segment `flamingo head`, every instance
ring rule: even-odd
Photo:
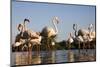
[[[24,20],[24,24],[26,22],[28,22],[29,24],[30,20],[25,18]]]
[[[18,25],[18,29],[20,32],[23,28],[23,25],[21,24]]]
[[[77,24],[73,24],[73,29],[76,30],[77,30]]]
[[[56,15],[53,19],[53,22],[56,22],[58,24],[59,23],[59,19]]]

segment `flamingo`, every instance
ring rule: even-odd
[[[52,21],[52,22],[54,26],[55,30],[51,27],[47,27],[47,26],[43,28],[42,32],[41,33],[42,36],[47,36],[48,38],[54,36],[56,36],[58,34],[58,30],[56,24],[54,23],[57,23],[58,25],[59,21],[58,17],[54,17]]]
[[[90,49],[90,42],[94,40],[95,38],[95,32],[93,30],[93,24],[89,24],[88,30],[82,29],[81,28],[78,32],[78,35],[81,35],[83,38],[85,43],[86,42],[87,42]]]
[[[94,41],[96,37],[95,32],[94,30],[93,32],[93,24],[89,24],[88,31],[89,29],[89,33],[88,38],[89,36],[88,40],[89,44],[93,41]],[[96,46],[94,45],[93,45],[94,47]],[[89,46],[90,48],[90,45]]]
[[[24,19],[24,22],[21,24],[18,25],[17,29],[18,29],[19,32],[19,34],[17,34],[16,38],[15,38],[15,44],[12,46],[17,47],[24,44],[25,43],[25,39],[28,39],[28,33],[26,33],[26,31],[27,29],[25,24],[26,24],[26,22],[30,22],[28,19]],[[25,34],[26,36],[23,36]],[[26,34],[27,34],[27,35]]]
[[[67,40],[68,48],[71,48],[71,44],[75,41],[74,40],[71,33],[70,32],[68,39]]]
[[[59,21],[59,18],[57,17],[53,17],[52,23],[53,23],[55,29],[54,29],[51,27],[47,27],[47,26],[43,28],[42,33],[41,31],[41,36],[42,36],[47,39],[44,40],[46,40],[47,46],[50,50],[49,41],[49,40],[53,38],[58,34],[58,30],[56,24],[57,23],[58,25]],[[55,45],[55,43],[53,42],[50,44]]]
[[[28,47],[32,46],[30,47],[34,46],[33,45],[40,44],[41,38],[41,37],[37,32],[33,32],[32,30],[27,29],[26,24],[26,22],[31,22],[27,19],[24,19],[24,23],[23,24],[19,24],[18,27],[18,31],[20,31],[20,35],[19,33],[16,37],[14,46],[18,46],[22,45],[22,44],[27,42],[31,44],[28,44],[27,48]],[[21,42],[20,40],[21,38]],[[23,41],[22,42],[22,40],[23,40]],[[38,46],[39,45],[37,45],[37,46]]]
[[[94,40],[92,39],[95,39],[95,32],[93,30],[93,24],[90,24],[88,28],[88,30],[84,29],[79,29],[78,32],[77,31],[77,24],[74,24],[73,27],[73,29],[76,30],[74,31],[78,33],[74,33],[78,35],[75,36],[82,36],[84,43],[83,44],[83,48],[86,47],[85,44],[86,43],[88,42],[89,49],[90,47],[90,42]],[[76,25],[76,29],[75,27]]]
[[[81,29],[77,30],[77,24],[73,24],[73,29],[75,32],[75,36],[74,41],[77,45],[78,42],[78,49],[79,47],[79,50],[81,45],[79,44],[83,43],[83,49],[85,46],[85,40],[87,39],[86,34],[87,32],[88,34],[88,31],[83,29]]]
[[[95,32],[94,30],[93,32],[93,24],[90,24],[88,28],[89,32],[89,38],[93,40],[95,37],[96,39]]]

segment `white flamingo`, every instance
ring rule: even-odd
[[[48,38],[54,36],[56,36],[58,34],[58,30],[56,24],[54,23],[57,23],[58,25],[59,21],[58,17],[54,17],[52,21],[52,22],[54,26],[55,30],[51,27],[44,27],[41,33],[43,37],[44,36],[47,36]]]
[[[68,48],[71,48],[71,45],[74,41],[72,34],[70,32],[68,39],[67,40]]]
[[[19,46],[26,42],[26,38],[27,40],[30,44],[29,43],[27,47],[32,47],[33,45],[40,44],[41,41],[41,37],[37,32],[33,32],[32,30],[27,29],[26,24],[26,22],[31,22],[27,19],[25,19],[23,24],[19,24],[18,27],[19,32],[20,30],[20,35],[19,39],[20,39],[22,40],[20,41],[20,40],[17,42],[16,41],[14,45],[17,46]],[[26,34],[28,35],[25,35]],[[17,39],[17,38],[16,37],[16,39]],[[22,39],[21,38],[24,38]]]
[[[21,25],[20,23],[17,28],[19,32],[19,35],[18,33],[15,39],[15,44],[12,46],[17,47],[25,43],[25,39],[23,39],[23,35],[26,30],[27,30],[26,25],[26,21],[31,22],[27,19],[24,19],[24,21]]]
[[[96,39],[95,31],[93,31],[93,27],[94,29],[93,24],[90,24],[88,28],[89,32],[88,38],[89,37],[88,39],[89,45],[89,49],[91,45],[90,44],[90,43]],[[94,47],[95,49],[95,44],[93,45]]]
[[[55,29],[54,29],[51,27],[47,27],[47,26],[43,28],[42,33],[41,31],[41,36],[44,36],[42,37],[47,38],[47,40],[52,37],[54,38],[58,33],[58,30],[56,24],[60,23],[59,22],[59,18],[57,17],[53,17],[52,23],[53,23]],[[50,44],[55,45],[55,43],[53,42]],[[47,44],[48,48],[50,48],[49,44]]]
[[[84,44],[83,47],[86,47],[85,43],[89,42],[88,43],[89,49],[90,47],[90,42],[93,41],[94,37],[95,39],[95,32],[91,30],[93,30],[93,25],[91,23],[88,28],[88,30],[84,29],[79,29],[77,35],[77,36],[81,36],[83,40],[84,43],[82,44]],[[74,27],[73,27],[76,32],[78,30],[76,29],[77,27],[77,24],[72,25],[75,26],[76,26],[76,28]]]
[[[92,41],[95,37],[96,39],[95,31],[93,31],[93,24],[90,24],[88,28],[89,32],[89,37],[91,40],[89,41]]]
[[[74,41],[77,45],[78,43],[78,46],[79,50],[81,45],[79,44],[83,43],[83,49],[85,46],[85,40],[83,39],[86,39],[86,36],[85,36],[87,32],[86,30],[81,29],[77,30],[77,24],[73,24],[73,29],[75,32],[75,36]],[[85,32],[86,32],[86,33],[85,34]]]
[[[95,38],[95,31],[93,31],[93,24],[90,24],[88,28],[88,30],[82,30],[84,29],[79,30],[79,34],[78,32],[79,35],[83,36],[84,42],[88,42],[88,43],[87,47],[88,45],[90,49],[91,44],[90,46],[90,42],[94,40]],[[80,33],[81,33],[82,34],[80,34]]]

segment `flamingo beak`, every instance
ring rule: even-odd
[[[58,25],[59,21],[58,17],[55,17],[55,19]]]
[[[57,25],[59,23],[58,19],[57,21]]]
[[[18,26],[18,30],[21,31],[22,27],[22,25],[20,23]]]
[[[27,22],[25,21],[30,22],[30,20],[28,19],[24,19],[24,22]]]

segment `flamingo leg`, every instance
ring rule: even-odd
[[[83,43],[83,49],[87,48],[86,47],[85,43]]]
[[[71,49],[71,44],[68,44],[68,49]]]
[[[36,47],[37,47],[36,50],[38,56],[38,54],[39,48],[37,44]]]
[[[39,55],[40,51],[40,45],[38,43],[37,47],[38,47],[37,51],[37,55]]]
[[[18,51],[19,47],[18,48],[17,46],[15,51]]]
[[[90,42],[88,42],[88,47],[90,50]]]
[[[93,46],[94,50],[96,47],[96,45],[94,43]]]
[[[40,53],[40,45],[38,43],[38,53]]]
[[[79,50],[81,48],[80,45],[80,41],[78,46]]]
[[[31,64],[32,56],[32,46],[29,42],[28,44],[28,64]],[[30,45],[31,45],[31,46],[30,47]]]
[[[47,50],[50,51],[49,39],[47,37]]]
[[[79,50],[79,54],[80,52],[80,42],[79,42],[78,46]]]

